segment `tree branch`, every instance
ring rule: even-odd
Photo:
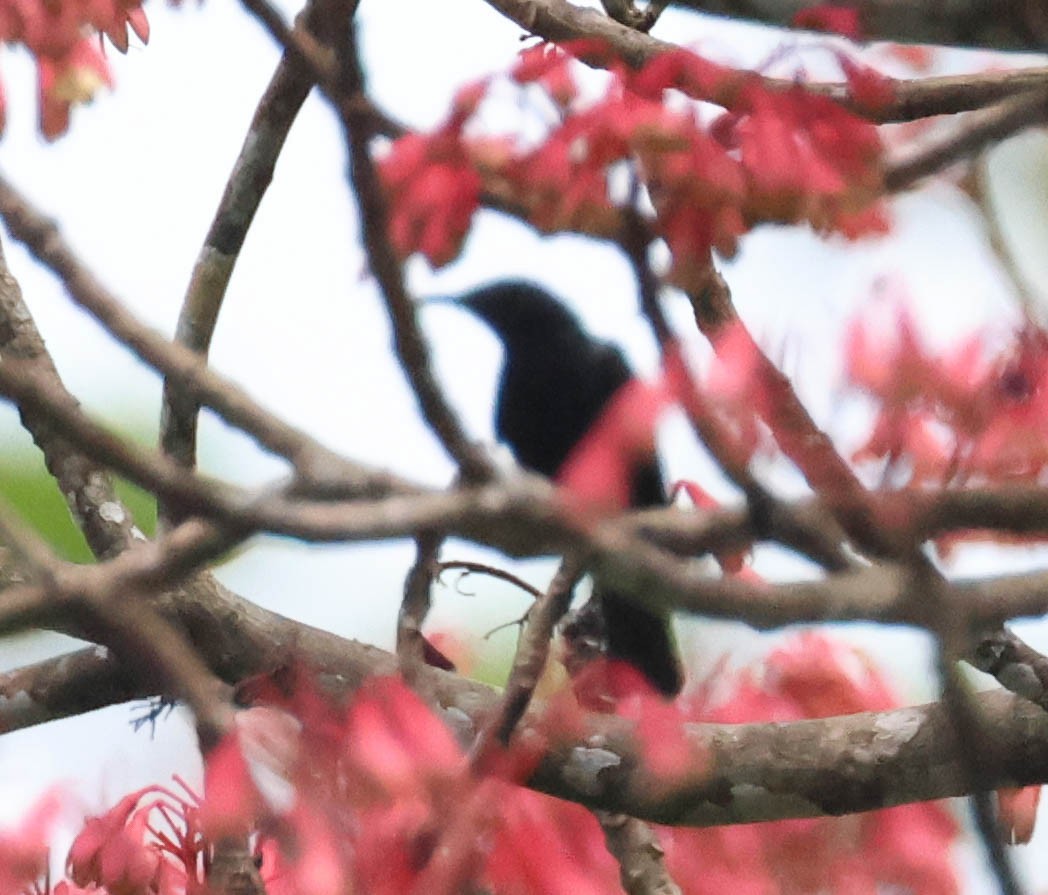
[[[75,442],[71,442],[56,430],[49,407],[32,407],[19,405],[22,422],[43,454],[46,466],[53,476],[90,548],[98,559],[114,555],[132,544],[139,536],[131,512],[118,498],[107,473],[80,452]],[[50,403],[78,410],[79,406],[75,398],[65,389],[28,308],[23,301],[20,287],[8,267],[0,244],[0,355],[4,357],[5,369],[15,362],[48,387]]]
[[[650,825],[626,815],[597,811],[596,816],[604,832],[607,848],[620,864],[620,880],[627,895],[681,895],[682,890],[669,875],[664,859],[664,852],[653,829]]]
[[[981,151],[998,141],[1028,128],[1042,124],[1048,116],[1048,91],[1042,88],[1024,93],[1006,100],[992,107],[973,113],[966,118],[959,131],[908,158],[889,165],[884,172],[884,187],[889,192],[896,192],[910,187],[922,178],[939,171],[951,164]]]
[[[877,123],[914,120],[940,114],[948,114],[976,109],[1026,90],[1045,86],[1048,81],[1048,69],[1042,67],[1015,71],[909,80],[891,80],[892,99],[871,105],[853,98],[848,84],[841,82],[808,83],[803,86],[808,91],[829,97],[852,111]],[[632,67],[641,67],[659,53],[677,49],[676,45],[627,27],[593,9],[579,7],[563,0],[487,0],[488,4],[529,33],[553,42],[567,42],[596,38],[606,43],[617,57]],[[737,70],[738,78],[757,80],[770,90],[787,90],[796,88],[795,80],[763,77],[754,72]],[[694,97],[732,108],[732,95],[738,82],[728,78],[716,94]],[[884,0],[897,7],[917,5]],[[600,64],[598,60],[583,60],[596,66]],[[929,8],[935,4],[923,3]]]
[[[106,581],[90,573],[100,567],[83,567],[59,560],[44,541],[29,530],[0,501],[0,541],[10,546],[35,585],[5,591],[0,607],[0,629],[6,632],[50,620],[70,621],[91,638],[112,648],[144,683],[156,686],[185,701],[193,712],[201,748],[205,754],[216,745],[232,724],[231,692],[211,672],[179,630],[125,590],[110,587]],[[121,555],[131,556],[134,550]]]
[[[312,86],[312,80],[285,55],[278,66],[257,108],[193,270],[177,323],[175,341],[206,359],[223,300],[237,260],[256,212],[272,180],[276,162],[290,128]],[[199,406],[176,381],[165,377],[161,418],[160,442],[162,449],[180,465],[190,468],[196,463],[196,432]]]
[[[855,6],[859,9],[863,39],[976,47],[1035,52],[1043,51],[1048,33],[1048,24],[1039,6],[1018,0],[913,0],[909,2],[894,0],[863,0]],[[778,27],[789,27],[798,12],[812,6],[811,0],[671,0],[673,5],[711,14],[749,20]]]
[[[624,813],[658,823],[699,826],[842,814],[966,794],[968,781],[946,708],[938,703],[886,711],[784,723],[731,725],[688,723],[683,731],[696,758],[691,770],[671,780],[652,776],[644,767],[631,722],[609,715],[585,715],[577,736],[552,742],[540,723],[542,706],[535,706],[525,721],[549,747],[528,785],[606,811]],[[231,641],[242,676],[273,671],[296,656],[321,669],[320,683],[342,697],[355,691],[369,675],[395,672],[396,656],[276,617],[278,623],[265,637],[255,622],[243,628],[246,637]],[[979,720],[991,743],[982,784],[988,787],[1048,782],[1048,714],[1032,704],[1002,690],[975,696]],[[429,667],[423,672],[446,720],[467,742],[473,738],[500,698],[490,688]],[[69,693],[79,685],[70,678],[81,668],[93,669],[95,684],[116,692],[120,665],[108,658],[88,659],[88,650],[0,676],[0,693],[16,692],[12,678],[28,681],[54,675],[54,687]],[[6,718],[16,723],[20,716],[12,709]]]
[[[496,711],[487,721],[471,747],[471,760],[475,766],[482,766],[489,757],[489,750],[494,746],[504,747],[509,744],[514,731],[530,705],[537,685],[547,662],[550,644],[557,625],[569,608],[575,586],[582,574],[580,565],[575,560],[565,559],[547,589],[529,609],[526,626],[518,644],[505,689]]]
[[[13,237],[24,243],[33,255],[62,281],[71,297],[112,334],[145,362],[181,385],[195,401],[209,407],[230,424],[243,430],[269,451],[288,460],[303,479],[321,482],[338,477],[342,485],[354,479],[354,465],[344,460],[302,431],[279,420],[264,410],[239,387],[210,370],[196,353],[169,341],[152,329],[142,324],[116,299],[78,258],[64,240],[53,221],[36,209],[4,178],[0,175],[0,214]]]
[[[428,346],[418,325],[415,305],[405,288],[401,266],[388,236],[388,218],[385,197],[370,152],[370,143],[373,136],[373,122],[367,111],[372,107],[367,97],[363,73],[357,54],[355,30],[350,26],[349,41],[341,50],[342,84],[348,95],[343,122],[346,141],[350,156],[350,176],[369,265],[384,298],[394,336],[394,349],[417,399],[426,422],[458,465],[461,476],[467,481],[483,481],[494,477],[494,466],[485,451],[467,436],[433,374]]]

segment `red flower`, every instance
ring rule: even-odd
[[[619,890],[618,867],[604,845],[602,832],[592,814],[581,807],[519,788],[502,784],[497,834],[482,879],[491,890],[510,895],[601,895]]]
[[[731,70],[682,49],[659,54],[637,72],[613,67],[603,97],[586,107],[579,103],[571,56],[543,44],[523,52],[510,75],[520,86],[539,84],[559,107],[561,115],[541,141],[464,137],[463,130],[488,86],[480,81],[460,95],[446,123],[430,136],[410,135],[397,140],[381,168],[392,203],[391,236],[400,253],[423,252],[433,264],[445,263],[459,253],[483,184],[506,201],[519,203],[535,226],[545,231],[572,230],[608,234],[619,226],[618,201],[609,188],[609,177],[620,163],[632,164],[643,179],[657,214],[656,226],[673,253],[672,281],[685,287],[696,283],[712,246],[728,256],[734,253],[739,236],[761,221],[806,222],[820,230],[835,230],[851,237],[885,230],[885,211],[879,206],[881,145],[876,127],[830,100],[797,87],[787,91],[766,89],[753,74]],[[841,59],[855,94],[868,104],[890,98],[890,88],[866,69]],[[683,106],[668,95],[671,89],[732,108],[709,125],[701,121],[696,104]]]
[[[230,836],[246,835],[261,818],[267,806],[252,776],[248,762],[245,758],[240,733],[235,731],[226,736],[206,757],[204,779],[204,800],[201,810],[201,823],[205,834],[214,839]]]
[[[300,801],[284,819],[289,830],[286,853],[275,839],[264,839],[259,847],[260,873],[269,895],[298,895],[303,892],[312,895],[338,895],[350,889],[347,870],[348,857],[337,833],[337,818],[325,817]]]
[[[510,72],[511,78],[519,84],[538,83],[558,106],[565,108],[571,105],[578,95],[578,86],[572,73],[574,58],[554,45],[547,43],[541,43],[521,51],[515,64]]]
[[[156,787],[147,787],[126,796],[105,814],[89,818],[72,844],[67,859],[67,869],[73,880],[79,886],[97,885],[104,888],[113,895],[145,895],[156,883],[161,862],[161,854],[148,840],[148,815],[156,804],[155,800],[138,807],[144,796],[158,791]]]
[[[128,44],[127,30],[129,26],[144,42],[148,39],[148,21],[136,0],[0,0],[0,42],[22,43],[37,60],[40,130],[47,139],[54,139],[68,128],[71,104],[89,102],[101,86],[112,86],[111,75],[93,32],[105,33],[121,52],[126,51]],[[3,100],[0,94],[0,132],[3,127]]]
[[[71,108],[74,103],[85,103],[91,101],[102,86],[113,87],[112,75],[96,41],[86,37],[72,45],[64,55],[59,58],[39,57],[38,62],[39,124],[41,133],[48,139],[54,140],[68,129]]]
[[[0,832],[0,893],[24,892],[43,875],[47,868],[49,837],[61,807],[59,795],[53,791],[45,794],[28,813],[23,821],[13,830]]]
[[[948,856],[958,825],[940,804],[923,803],[841,818],[797,820],[691,831],[677,828],[661,831],[669,871],[689,895],[718,895],[726,889],[759,895],[771,892],[822,892],[849,895],[895,889],[928,895],[957,895],[958,883]],[[808,632],[769,654],[761,667],[732,675],[722,667],[707,686],[681,702],[694,719],[730,723],[764,720],[777,722],[891,708],[899,703],[887,683],[861,654],[818,634]]]
[[[648,61],[638,72],[626,74],[626,85],[629,90],[640,96],[660,102],[666,90],[675,89],[694,99],[726,104],[740,87],[755,77],[747,73],[741,73],[711,61],[683,48],[676,48],[658,54]]]
[[[407,134],[394,142],[389,153],[379,164],[379,173],[389,194],[391,210],[388,233],[395,248],[405,257],[418,250],[435,266],[446,264],[458,254],[478,204],[482,183],[463,138],[463,129],[488,90],[487,79],[465,86],[456,94],[450,115],[443,125],[431,135]]]
[[[998,820],[1004,840],[1011,844],[1027,844],[1033,835],[1042,786],[1036,785],[1018,788],[1004,788],[997,790]]]
[[[915,483],[930,479],[966,481],[974,477],[994,479],[1031,478],[1048,466],[1048,335],[1030,323],[1017,333],[1011,346],[992,357],[988,349],[989,337],[977,333],[951,351],[935,355],[924,344],[909,313],[901,306],[895,310],[895,328],[875,330],[868,321],[856,321],[846,336],[847,372],[850,381],[872,395],[880,404],[874,428],[855,458],[905,460],[911,465],[911,481]]]
[[[837,33],[856,41],[861,40],[863,35],[860,20],[860,14],[858,8],[827,3],[820,3],[799,11],[792,17],[791,26],[796,28]]]
[[[851,95],[858,103],[871,110],[879,110],[894,101],[895,90],[893,81],[871,67],[856,60],[846,53],[842,52],[836,55],[847,80]]]
[[[598,419],[571,452],[558,472],[557,482],[585,505],[623,508],[629,504],[634,471],[638,465],[651,459],[655,450],[654,433],[656,421],[667,400],[665,388],[634,379],[618,390],[608,403]]]

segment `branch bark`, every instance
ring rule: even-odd
[[[1038,52],[1043,50],[1048,36],[1048,20],[1040,5],[1018,0],[879,0],[865,0],[857,5],[864,39],[991,48],[1005,50]],[[672,0],[673,5],[698,11],[780,27],[789,27],[797,13],[814,5],[808,0]]]

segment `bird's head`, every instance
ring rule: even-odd
[[[504,344],[517,343],[533,344],[582,333],[579,321],[562,303],[542,287],[524,280],[504,280],[485,285],[469,291],[456,298],[435,300],[444,303],[450,303],[467,309],[486,323]]]

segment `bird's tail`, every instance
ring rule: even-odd
[[[661,617],[612,592],[601,591],[600,598],[603,613],[608,657],[626,662],[638,669],[659,692],[667,696],[675,696],[683,686],[683,671],[667,618]]]

